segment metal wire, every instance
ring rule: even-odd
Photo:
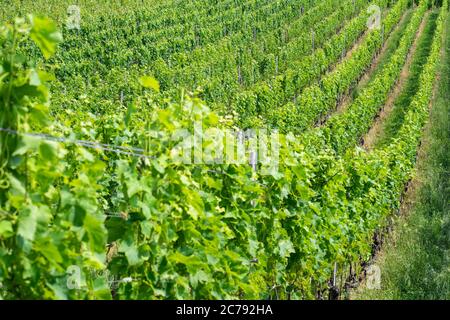
[[[63,137],[58,137],[47,134],[41,133],[26,133],[6,128],[0,128],[0,132],[5,132],[9,134],[16,135],[28,136],[50,141],[62,143],[68,143],[82,146],[93,149],[99,149],[105,151],[137,157],[150,158],[154,158],[144,154],[144,149],[132,147],[128,147],[106,144],[92,141],[72,139]]]

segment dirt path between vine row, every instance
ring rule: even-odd
[[[374,58],[368,70],[363,73],[362,77],[358,81],[357,85],[348,92],[339,102],[335,110],[331,112],[326,115],[318,122],[319,126],[325,125],[326,121],[331,117],[344,111],[353,99],[352,94],[355,88],[364,87],[372,76],[378,65],[380,61],[385,54],[392,37],[398,30],[403,23],[410,9],[407,9],[402,16],[400,20],[391,32],[387,38],[378,54]],[[356,43],[347,53],[345,59],[350,58],[354,52],[360,45],[364,39],[367,32],[367,30],[359,39]]]
[[[418,31],[416,33],[414,41],[411,47],[407,56],[406,61],[402,69],[398,80],[391,92],[385,104],[376,117],[372,126],[368,132],[364,137],[362,146],[367,150],[371,150],[378,138],[382,132],[383,128],[383,124],[386,119],[391,113],[393,109],[395,101],[401,93],[409,77],[410,73],[410,68],[418,45],[419,39],[422,35],[429,17],[430,11],[428,11],[424,16],[419,27]]]

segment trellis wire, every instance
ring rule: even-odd
[[[63,143],[68,143],[82,146],[93,149],[101,149],[101,150],[115,153],[138,157],[153,158],[144,154],[144,149],[132,147],[126,147],[120,146],[101,143],[93,141],[81,140],[73,139],[62,137],[58,137],[47,134],[41,133],[26,133],[6,128],[0,128],[0,132],[5,132],[9,134],[27,136],[41,139],[51,141]]]

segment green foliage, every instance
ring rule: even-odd
[[[440,79],[431,111],[430,125],[426,129],[422,147],[421,158],[418,175],[415,181],[420,181],[417,191],[414,195],[414,202],[408,216],[401,216],[395,221],[396,235],[396,241],[388,241],[377,264],[382,268],[383,275],[381,285],[381,290],[365,290],[357,294],[355,298],[372,299],[407,299],[444,300],[450,298],[449,275],[447,260],[450,241],[449,234],[449,199],[446,195],[450,190],[449,183],[450,153],[448,137],[450,133],[449,119],[450,79],[450,23],[447,19],[445,51],[442,56],[439,73]]]
[[[259,164],[256,171],[248,164],[222,164],[209,160],[208,164],[188,164],[179,160],[180,137],[193,135],[201,130],[230,128],[235,123],[208,108],[198,96],[182,95],[181,99],[161,101],[160,96],[142,90],[141,86],[157,91],[158,81],[149,77],[134,77],[139,93],[128,107],[114,106],[114,112],[90,114],[78,105],[89,104],[90,96],[80,97],[73,108],[58,111],[57,120],[49,117],[48,75],[39,68],[29,69],[27,59],[16,57],[29,37],[36,41],[44,56],[49,58],[59,38],[51,22],[32,18],[33,25],[20,20],[1,29],[1,52],[0,85],[1,127],[20,132],[38,131],[55,135],[71,133],[72,138],[99,142],[127,150],[132,146],[144,150],[143,156],[114,152],[105,147],[86,149],[76,144],[62,144],[33,136],[1,131],[0,212],[0,276],[3,298],[90,299],[188,299],[313,298],[328,288],[335,264],[344,265],[370,257],[372,236],[398,204],[404,185],[411,176],[420,132],[426,119],[426,108],[430,99],[446,6],[441,11],[431,53],[420,79],[420,88],[396,140],[385,148],[368,153],[361,149],[333,148],[334,143],[311,149],[310,143],[290,134],[281,138],[279,166],[276,171],[271,164]],[[409,34],[401,43],[395,57],[380,77],[386,84],[377,83],[369,90],[378,103],[385,97],[411,43]],[[254,92],[239,97],[254,112],[272,106],[270,87],[263,84]],[[381,44],[379,31],[369,35],[360,55],[365,62]],[[385,30],[391,30],[407,5],[400,0],[385,21]],[[312,92],[334,101],[336,82],[331,80]],[[423,1],[412,21],[410,31],[415,31],[428,1]],[[223,139],[206,135],[200,144],[204,147],[217,146]],[[373,107],[362,102],[354,105],[370,109],[357,125],[368,125]],[[325,9],[330,10],[328,1],[322,6],[316,6],[314,18],[323,17]],[[355,76],[349,69],[353,66],[346,61],[342,74],[349,74],[346,84]],[[354,142],[358,135],[342,136],[345,141]],[[83,78],[71,83],[83,87]],[[119,69],[110,72],[120,79]],[[161,89],[167,84],[162,74]],[[198,142],[187,140],[186,145],[191,146]],[[181,64],[187,57],[178,57]]]
[[[290,103],[280,108],[273,108],[267,116],[270,124],[284,132],[293,132],[300,133],[312,126],[324,116],[332,111],[340,100],[357,82],[372,62],[375,56],[383,44],[384,39],[388,36],[403,14],[409,2],[401,0],[396,3],[394,7],[390,10],[386,18],[382,20],[382,25],[381,29],[375,29],[367,31],[368,33],[351,55],[340,63],[330,72],[323,76],[318,84],[314,84],[304,90],[297,98],[295,103]],[[350,29],[353,34],[353,38],[361,33],[360,29]],[[359,23],[365,26],[367,19],[367,15],[363,15],[362,19]],[[310,64],[316,66],[316,63]]]
[[[160,85],[158,81],[152,77],[146,76],[142,76],[144,77],[139,78],[139,81],[142,86],[146,88],[152,89],[158,92],[160,91]]]
[[[70,161],[70,155],[80,150],[69,150],[59,144],[4,131],[0,132],[1,164],[0,178],[1,182],[0,210],[0,281],[3,286],[4,298],[74,298],[95,297],[92,286],[88,283],[86,288],[78,292],[70,292],[66,285],[66,269],[73,265],[83,268],[104,268],[106,237],[103,215],[96,213],[100,208],[96,194],[98,188],[96,181],[102,173],[103,165],[98,161],[79,158],[76,164]],[[30,17],[29,22],[19,19],[15,20],[13,24],[2,27],[1,75],[2,81],[0,91],[1,127],[19,131],[27,131],[31,128],[43,131],[48,115],[49,94],[46,80],[50,78],[44,71],[36,69],[27,69],[27,60],[17,55],[17,47],[29,37],[40,47],[44,56],[48,59],[54,51],[60,38],[53,22],[43,18]],[[75,174],[72,172],[75,167],[82,171]]]
[[[313,133],[325,138],[325,143],[335,149],[337,153],[342,153],[356,142],[370,127],[373,120],[384,105],[392,89],[396,82],[405,63],[410,48],[415,38],[416,33],[427,9],[428,1],[422,1],[413,16],[399,44],[397,49],[389,61],[375,77],[368,86],[363,89],[358,96],[347,108],[343,113],[334,116],[329,119],[324,127],[317,130]]]
[[[56,47],[59,42],[62,42],[62,35],[57,29],[56,24],[52,21],[44,18],[31,16],[29,19],[31,24],[30,37],[36,44],[40,49],[42,53],[46,59],[50,58],[56,51]]]

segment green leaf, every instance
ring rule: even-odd
[[[130,266],[138,265],[141,261],[140,257],[139,259],[139,254],[138,250],[134,247],[127,247],[124,253],[128,261]]]
[[[112,299],[111,292],[107,277],[100,277],[95,279],[93,283],[94,295],[95,298],[101,300],[110,300]]]
[[[110,219],[106,220],[105,224],[108,231],[108,243],[110,243],[117,240],[121,238],[126,231],[127,227],[127,223],[122,220],[124,219],[112,218],[114,219]]]
[[[160,85],[158,81],[154,78],[149,76],[143,76],[139,78],[139,83],[144,87],[150,89],[152,89],[158,92],[160,91]]]
[[[147,260],[150,258],[151,254],[151,248],[148,244],[144,244],[139,247],[139,255],[141,259],[146,261]]]
[[[31,250],[31,243],[35,240],[37,231],[40,225],[42,233],[44,228],[48,228],[48,224],[51,219],[51,213],[49,208],[43,205],[39,206],[29,205],[23,209],[19,212],[18,221],[18,226],[17,235],[22,242],[22,247],[23,245],[25,251]]]
[[[130,177],[126,182],[127,192],[128,197],[130,198],[139,193],[143,190],[142,185],[139,180],[135,179]]]
[[[92,251],[99,252],[104,252],[106,244],[107,234],[106,230],[102,221],[91,214],[87,214],[84,220],[84,228],[88,235],[90,247]]]
[[[288,257],[290,254],[295,252],[292,242],[288,240],[281,240],[279,244],[280,256],[283,257]]]
[[[187,209],[187,213],[195,220],[197,220],[199,216],[199,212],[200,213],[196,208],[196,207],[189,205]]]
[[[67,289],[67,286],[59,283],[54,283],[56,284],[47,284],[50,289],[52,290],[55,297],[53,297],[59,300],[67,300],[68,298],[66,293]]]
[[[38,212],[38,208],[34,206],[30,206],[22,210],[19,214],[18,221],[18,228],[17,235],[28,241],[33,241],[34,239],[37,226]]]
[[[126,126],[128,126],[131,120],[132,116],[137,110],[137,109],[134,103],[130,103],[127,108],[127,112],[125,116],[124,117],[124,121]]]
[[[44,239],[36,242],[34,246],[34,250],[39,252],[51,263],[59,264],[63,262],[63,259],[60,253],[59,254],[59,249],[48,239]]]
[[[209,187],[217,190],[221,190],[222,186],[222,182],[221,180],[217,180],[212,178],[208,176],[206,176],[205,179],[205,181],[208,186]]]
[[[51,124],[51,122],[48,116],[48,108],[46,105],[42,104],[35,104],[31,110],[32,119],[37,121],[40,125],[45,126],[47,126]]]
[[[199,282],[208,282],[210,279],[208,275],[202,270],[200,270],[194,274],[190,276],[190,283],[192,284],[193,288],[197,288]]]
[[[95,158],[93,154],[85,149],[86,148],[80,147],[77,150],[82,159],[87,161],[88,162],[94,162],[95,160]]]
[[[26,153],[29,151],[34,151],[40,145],[41,141],[42,140],[37,137],[31,136],[22,136],[20,139],[19,144],[17,148],[14,152],[13,154],[14,156],[27,154]]]
[[[57,29],[56,23],[47,18],[32,16],[30,16],[30,20],[32,27],[30,34],[31,39],[33,40],[40,49],[45,58],[48,59],[56,52],[57,44],[63,41],[62,35]]]
[[[196,257],[194,255],[188,256],[186,256],[181,253],[177,251],[169,256],[169,261],[182,264],[189,266],[196,266],[201,265],[201,261]]]
[[[58,156],[58,144],[54,142],[42,142],[39,147],[39,152],[42,158],[49,161],[54,161]]]
[[[165,172],[165,167],[162,165],[164,164],[163,160],[159,159],[157,160],[153,160],[152,163],[154,167],[159,173],[164,174]]]
[[[14,194],[18,194],[18,195],[22,196],[26,194],[26,189],[23,183],[11,174],[8,173],[6,174],[10,183],[11,188],[11,192]]]
[[[130,266],[134,266],[140,264],[143,260],[140,258],[138,249],[136,245],[131,237],[126,237],[128,238],[120,242],[119,247],[119,252],[123,252],[125,255],[127,259]]]
[[[13,230],[12,223],[9,221],[0,221],[0,238],[8,238],[12,236],[13,234]]]

